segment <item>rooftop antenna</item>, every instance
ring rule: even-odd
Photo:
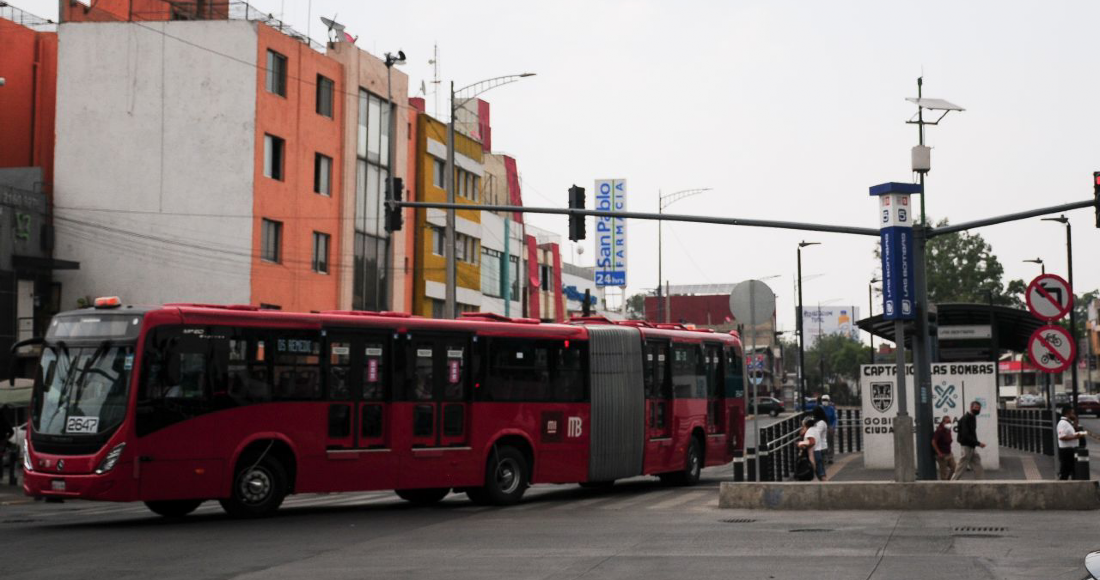
[[[439,86],[441,82],[439,68],[438,43],[433,43],[433,58],[429,60],[429,64],[433,65],[433,80],[430,82],[435,86],[432,93],[434,96],[434,110],[433,115],[437,118],[439,118]]]

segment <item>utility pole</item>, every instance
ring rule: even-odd
[[[407,61],[404,52],[399,50],[397,56],[385,52],[385,64],[387,71],[387,105],[389,109],[388,136],[388,167],[385,192],[387,204],[392,203],[397,195],[394,189],[395,171],[397,167],[396,154],[396,119],[398,109],[395,105],[392,92],[392,67],[396,64],[403,64]],[[383,278],[389,287],[383,286],[377,294],[381,294],[379,304],[381,310],[393,310],[393,275],[391,266],[393,262],[391,255],[394,247],[393,234],[388,233],[384,255]],[[393,211],[405,211],[399,208]],[[367,268],[363,268],[365,274]]]
[[[806,390],[805,385],[804,350],[804,315],[802,285],[802,267],[801,252],[804,247],[816,245],[820,243],[803,241],[798,244],[797,253],[797,285],[798,301],[796,325],[796,329],[798,333],[798,386],[799,398],[796,410],[804,410]]]
[[[950,111],[961,111],[965,109],[941,99],[924,99],[922,90],[923,76],[917,79],[918,96],[914,99],[906,99],[916,104],[918,108],[915,120],[911,119],[906,123],[918,125],[918,145],[912,149],[912,170],[919,175],[921,211],[920,222],[913,228],[915,301],[915,334],[912,344],[915,375],[915,426],[917,434],[917,476],[923,480],[936,480],[937,474],[931,445],[933,416],[931,392],[931,364],[933,356],[928,320],[931,314],[928,301],[926,263],[926,247],[930,229],[928,225],[925,211],[926,201],[925,180],[930,168],[930,149],[925,144],[925,125],[937,125]],[[925,120],[924,113],[926,109],[930,111],[941,111],[940,116],[934,121]]]

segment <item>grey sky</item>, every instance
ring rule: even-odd
[[[1091,171],[1100,169],[1100,50],[1096,50],[1100,5],[1088,2],[644,2],[636,1],[349,2],[314,0],[308,22],[306,1],[257,0],[252,4],[277,16],[282,8],[289,25],[323,39],[319,15],[337,15],[363,48],[378,54],[403,48],[413,91],[431,78],[432,44],[438,41],[443,79],[461,86],[488,77],[533,70],[539,75],[483,95],[492,103],[493,148],[517,157],[527,205],[565,205],[567,187],[575,182],[591,191],[595,178],[627,178],[631,210],[656,211],[657,192],[709,186],[715,190],[675,204],[670,212],[875,226],[876,206],[867,187],[885,181],[910,181],[909,154],[918,130],[903,123],[915,110],[904,98],[916,95],[915,80],[924,71],[926,96],[945,98],[968,109],[929,129],[928,142],[934,147],[927,202],[930,215],[955,222],[1091,197]],[[804,274],[825,274],[805,283],[805,301],[867,306],[867,283],[877,270],[873,238],[697,225],[665,225],[665,277],[674,283],[730,282],[782,273],[768,283],[778,292],[779,328],[793,329],[795,247],[800,238],[824,243],[804,253]],[[979,230],[1005,265],[1007,278],[1032,278],[1039,267],[1020,261],[1041,256],[1052,273],[1065,273],[1064,233],[1059,226],[1035,220]],[[1094,268],[1100,236],[1090,210],[1073,211],[1077,288],[1082,291],[1100,286],[1100,269]],[[656,224],[630,223],[629,291],[656,286]],[[15,5],[42,16],[56,18],[56,0],[23,0]],[[564,217],[535,217],[534,224],[566,234]],[[581,262],[591,264],[591,246]]]

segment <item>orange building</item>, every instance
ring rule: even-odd
[[[49,193],[53,178],[54,112],[58,39],[54,24],[8,5],[0,7],[0,78],[5,79],[0,89],[0,168],[25,167],[38,167],[42,169],[43,190]]]

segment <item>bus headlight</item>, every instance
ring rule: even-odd
[[[124,443],[120,443],[111,450],[100,464],[95,471],[96,474],[102,474],[110,471],[117,463],[126,444]]]
[[[22,449],[23,467],[25,472],[33,471],[33,467],[30,455],[28,439],[24,436],[22,443]]]

